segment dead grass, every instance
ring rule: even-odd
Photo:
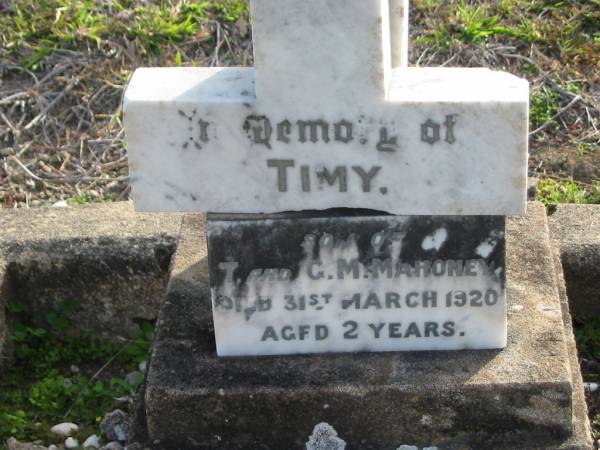
[[[138,66],[193,65],[251,65],[251,46],[246,3],[242,1],[181,2],[32,0],[16,0],[5,4],[0,14],[0,40],[2,44],[0,98],[0,201],[5,207],[36,206],[63,200],[78,203],[124,200],[129,196],[126,153],[121,120],[121,98],[132,71]]]
[[[252,65],[252,53],[246,0],[184,1],[136,0],[0,0],[0,202],[6,207],[33,206],[64,200],[79,203],[128,199],[127,154],[124,147],[120,106],[123,90],[133,69],[143,65]],[[412,65],[481,66],[510,71],[531,81],[531,173],[562,179],[573,178],[591,185],[600,175],[600,0],[558,1],[495,0],[483,1],[450,0],[445,2],[430,0],[413,0],[411,13]]]

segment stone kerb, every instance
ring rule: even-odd
[[[29,306],[36,321],[43,323],[48,312],[60,308],[64,301],[74,299],[77,305],[72,317],[72,326],[79,331],[93,332],[106,337],[134,336],[137,330],[136,319],[154,319],[162,300],[171,256],[174,252],[182,215],[175,214],[136,214],[129,202],[100,205],[75,207],[65,209],[9,210],[0,211],[0,349],[5,345],[3,337],[6,333],[4,310],[10,293],[12,300]]]
[[[589,205],[563,204],[558,206],[549,216],[549,224],[551,235],[554,245],[558,248],[564,271],[565,279],[573,317],[581,321],[585,321],[600,316],[600,205]]]

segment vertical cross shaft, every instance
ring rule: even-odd
[[[278,103],[284,94],[289,100],[305,102],[313,96],[322,97],[324,92],[328,95],[342,97],[351,96],[357,103],[383,99],[390,80],[392,67],[405,66],[407,61],[408,13],[408,0],[253,0],[252,8],[257,97],[262,100],[271,99]],[[283,86],[289,86],[288,92],[281,92]],[[289,99],[288,95],[294,95],[298,98]]]

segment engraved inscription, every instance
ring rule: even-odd
[[[398,140],[397,136],[388,137],[388,131],[386,127],[382,127],[380,130],[379,135],[380,136],[379,141],[376,147],[378,151],[383,152],[395,152],[398,147]]]
[[[376,177],[381,172],[382,166],[376,166],[366,169],[360,166],[354,166],[350,167],[342,166],[337,166],[332,169],[326,167],[312,168],[309,166],[303,165],[299,167],[300,186],[303,192],[312,192],[311,175],[311,171],[314,171],[320,190],[323,186],[338,187],[339,192],[343,193],[348,192],[348,179],[355,179],[360,185],[362,192],[368,193],[372,191]],[[279,192],[288,192],[289,184],[289,176],[295,172],[293,170],[296,166],[295,160],[289,159],[267,159],[267,167],[275,169],[276,177],[276,184]],[[349,177],[349,173],[353,173],[355,177]],[[384,187],[383,191],[388,192]]]
[[[181,110],[178,110],[178,114],[186,119],[187,119],[188,125],[187,129],[189,133],[189,135],[182,145],[182,149],[187,149],[191,144],[198,150],[202,149],[201,143],[209,143],[208,131],[209,123],[201,119],[194,121],[198,111],[195,108],[190,115]]]
[[[251,142],[258,145],[263,145],[269,149],[272,148],[272,136],[275,130],[277,143],[289,144],[295,141],[304,144],[310,143],[314,144],[321,143],[328,144],[332,142],[347,144],[354,140],[355,126],[353,122],[343,119],[332,124],[323,119],[299,120],[293,122],[286,118],[273,126],[272,121],[265,115],[249,115],[244,121],[243,128]],[[420,125],[421,130],[420,141],[433,145],[442,141],[442,136],[447,144],[452,144],[456,142],[455,130],[457,123],[458,114],[451,114],[446,116],[443,122],[437,122],[430,118]],[[393,153],[399,149],[399,136],[391,134],[387,126],[381,126],[378,130],[378,139],[375,149],[380,152]],[[360,145],[366,145],[368,140],[361,132],[359,141]],[[363,119],[359,119],[358,125],[363,124]]]
[[[244,123],[243,127],[246,132],[254,143],[265,145],[269,149],[271,149],[270,141],[272,132],[272,128],[270,120],[265,116],[253,116],[248,116]]]
[[[319,141],[319,135],[318,131],[321,130],[321,139],[326,143],[330,142],[329,135],[329,125],[325,120],[302,121],[302,120],[297,122],[299,129],[299,142],[303,143],[307,142],[307,130],[309,131],[310,139],[311,143],[315,143]]]
[[[433,145],[441,141],[441,134],[442,126],[445,130],[445,136],[444,141],[449,144],[453,144],[456,142],[455,131],[456,120],[457,114],[446,115],[445,122],[441,124],[431,119],[429,119],[421,125],[421,141],[428,143],[428,144]]]
[[[290,141],[289,136],[291,132],[291,123],[287,120],[285,120],[277,124],[277,139],[282,142],[287,143],[291,142]]]
[[[258,146],[264,146],[267,150],[279,151],[296,142],[305,146],[321,144],[330,145],[349,144],[356,140],[357,144],[366,145],[369,141],[376,142],[374,150],[392,157],[400,152],[403,131],[409,127],[400,127],[394,123],[386,125],[381,121],[361,116],[354,122],[344,118],[335,122],[330,122],[323,119],[295,120],[286,119],[276,122],[263,114],[250,114],[243,120],[242,129],[251,143]],[[378,175],[383,171],[383,166],[367,167],[360,165],[309,166],[298,160],[279,157],[266,159],[266,166],[274,176],[278,192],[299,191],[309,193],[333,189],[341,193],[356,192],[351,186],[359,186],[359,192],[386,195],[390,192],[387,186],[377,185]],[[440,121],[430,118],[420,124],[420,141],[432,146],[442,142],[453,146],[457,141],[458,114],[448,114]],[[195,108],[191,113],[180,109],[177,114],[186,120],[187,136],[181,146],[185,150],[191,148],[200,150],[210,141],[209,128],[213,125],[199,116]],[[378,124],[375,130],[369,128]],[[374,133],[376,139],[369,139]],[[401,148],[409,152],[411,148]]]
[[[503,261],[494,256],[480,257],[477,250],[490,234],[502,240],[505,233],[499,229],[483,231],[472,237],[438,233],[437,247],[422,246],[422,252],[416,253],[410,243],[414,240],[427,244],[436,231],[453,229],[444,221],[435,227],[425,222],[417,224],[400,220],[398,225],[385,228],[364,222],[371,232],[361,232],[359,227],[350,227],[347,234],[322,229],[316,223],[303,229],[312,231],[295,237],[297,244],[266,242],[275,254],[293,254],[295,244],[301,248],[301,254],[268,260],[275,267],[254,269],[242,260],[232,262],[239,257],[233,247],[224,254],[226,261],[216,265],[220,281],[215,285],[212,298],[216,318],[227,325],[237,321],[237,327],[245,327],[248,339],[242,346],[253,345],[259,353],[308,351],[319,352],[325,349],[338,351],[411,349],[432,345],[431,349],[448,348],[462,348],[463,338],[478,339],[478,324],[490,315],[502,316],[505,299],[502,274],[504,269]],[[324,183],[341,188],[354,171],[344,165],[320,173]],[[446,241],[456,243],[458,238],[462,243],[460,251],[451,250],[456,259],[449,258],[441,250]],[[272,161],[272,166],[278,170],[292,171],[294,167],[291,160]],[[364,178],[377,171],[377,167],[365,172]],[[303,347],[286,347],[292,343],[302,343]],[[236,240],[237,232],[232,229],[230,239]]]
[[[335,131],[335,140],[339,142],[347,143],[353,140],[353,123],[343,120],[334,125]]]

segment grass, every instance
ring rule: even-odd
[[[153,333],[153,325],[142,322],[139,336],[133,341],[121,343],[100,341],[94,335],[68,332],[71,327],[70,316],[76,305],[76,301],[70,300],[63,303],[60,309],[47,315],[44,327],[32,323],[27,307],[20,304],[9,304],[9,316],[12,326],[11,340],[14,347],[14,364],[0,380],[0,449],[5,450],[3,443],[11,436],[26,442],[39,440],[46,445],[61,443],[61,439],[49,432],[53,425],[66,421],[78,423],[81,429],[76,436],[83,440],[92,434],[99,434],[99,423],[105,414],[116,408],[127,410],[144,378],[140,375],[134,380],[126,381],[125,375],[136,370],[138,364],[146,358]]]
[[[190,39],[205,38],[212,39],[211,34],[202,32],[202,27],[212,21],[234,22],[249,12],[246,1],[216,1],[182,2],[157,1],[144,3],[125,0],[106,2],[91,0],[14,0],[12,14],[0,17],[0,40],[2,47],[18,57],[21,65],[26,69],[38,70],[45,59],[55,51],[69,49],[77,50],[84,46],[109,51],[116,35],[135,45],[141,56],[159,53],[169,44],[180,44]]]
[[[494,37],[507,37],[514,40],[519,40],[521,44],[539,43],[544,51],[553,52],[558,51],[571,58],[578,58],[597,60],[598,56],[593,54],[600,39],[600,27],[597,22],[599,16],[598,9],[600,4],[597,0],[569,1],[554,1],[550,0],[535,2],[527,0],[503,0],[492,2],[479,2],[463,0],[451,0],[443,3],[430,0],[413,0],[411,7],[428,13],[435,12],[442,15],[444,20],[439,20],[438,26],[433,26],[419,38],[420,42],[450,46],[457,43],[470,43],[481,44]]]

